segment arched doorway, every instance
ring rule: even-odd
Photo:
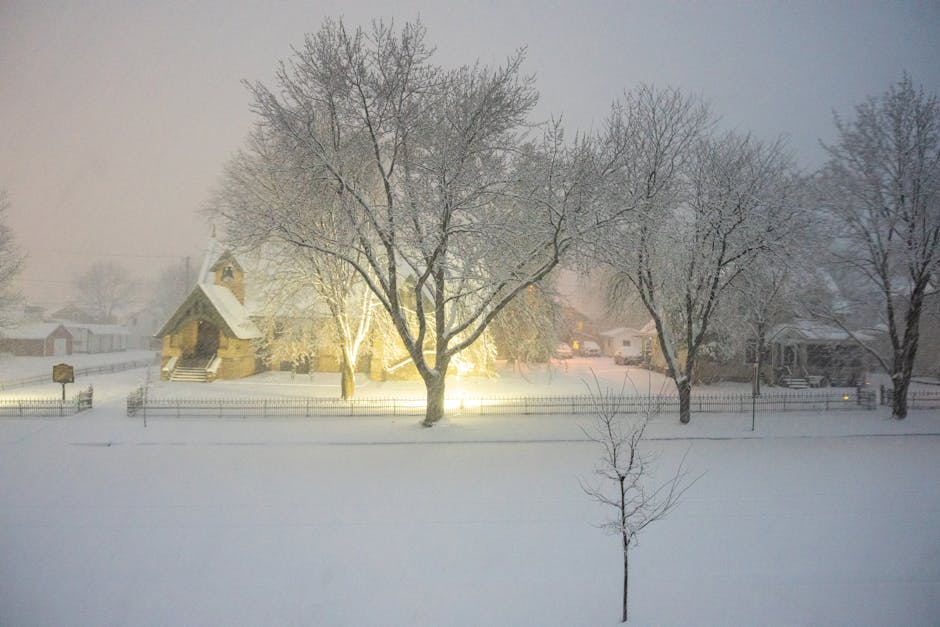
[[[218,351],[220,340],[220,332],[217,326],[211,322],[204,320],[199,320],[197,324],[197,339],[195,349],[195,356],[201,358],[209,358],[215,355]]]

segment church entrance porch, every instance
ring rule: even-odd
[[[218,327],[211,322],[204,320],[199,320],[197,324],[197,334],[196,343],[194,349],[193,357],[197,359],[206,360],[212,359],[218,351],[220,342],[220,331]]]

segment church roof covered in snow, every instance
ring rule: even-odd
[[[230,259],[244,277],[243,307],[247,316],[256,318],[277,315],[291,316],[291,312],[286,310],[304,310],[306,314],[327,315],[328,311],[321,299],[306,285],[297,264],[283,248],[270,244],[247,250],[229,246],[212,237],[207,245],[197,279],[199,284],[213,286],[217,283],[215,274],[223,260]]]
[[[233,336],[242,339],[253,339],[261,337],[261,332],[251,319],[245,306],[241,304],[231,291],[223,286],[201,284],[196,287],[202,290],[231,331]]]
[[[219,324],[224,327],[228,335],[240,339],[256,339],[263,335],[251,319],[247,310],[227,287],[201,283],[196,285],[183,303],[164,325],[156,335],[162,337],[171,334],[179,324],[190,316],[198,314],[210,315]]]

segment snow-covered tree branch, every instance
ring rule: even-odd
[[[398,31],[379,22],[369,31],[349,32],[342,22],[327,21],[278,71],[276,91],[258,83],[250,86],[265,151],[285,174],[306,182],[296,197],[303,209],[291,209],[292,201],[275,211],[263,202],[241,204],[221,212],[236,229],[249,228],[298,248],[315,250],[342,260],[356,270],[388,314],[401,341],[425,383],[428,397],[425,425],[431,425],[443,415],[444,379],[452,358],[477,340],[497,314],[523,290],[545,278],[575,241],[598,221],[593,214],[599,166],[593,143],[583,138],[566,140],[559,124],[549,124],[533,138],[529,118],[538,96],[531,77],[522,74],[523,52],[512,54],[501,67],[466,66],[450,71],[433,64],[423,25],[411,22]],[[314,227],[326,219],[337,227],[326,234]]]
[[[709,336],[720,303],[744,271],[788,242],[790,232],[801,222],[799,205],[795,197],[796,179],[782,142],[768,143],[734,133],[714,134],[709,109],[695,98],[670,89],[658,91],[646,85],[627,95],[623,103],[614,108],[604,144],[623,147],[616,151],[622,155],[611,201],[634,204],[638,210],[615,228],[606,229],[597,246],[598,258],[611,269],[611,292],[625,299],[638,296],[654,321],[659,345],[668,373],[674,379],[680,398],[680,422],[690,421],[690,397],[696,358]]]
[[[111,262],[94,262],[86,271],[77,276],[75,280],[76,298],[76,303],[87,310],[97,322],[111,324],[116,323],[118,312],[127,307],[134,292],[134,283],[126,269],[121,265]]]
[[[907,74],[878,98],[871,98],[856,107],[854,119],[835,118],[838,140],[827,148],[830,158],[819,178],[822,201],[838,228],[832,251],[837,269],[845,275],[849,283],[864,286],[858,293],[862,301],[877,301],[880,330],[886,333],[889,346],[887,351],[854,333],[856,340],[869,351],[891,376],[894,389],[893,417],[901,419],[907,415],[907,394],[920,337],[920,321],[926,299],[937,296],[937,274],[940,269],[940,101],[937,96],[917,89]],[[857,311],[849,290],[845,290],[843,306],[818,312],[848,330],[849,316]]]

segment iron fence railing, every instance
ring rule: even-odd
[[[76,377],[97,374],[119,372],[139,368],[147,367],[159,363],[159,357],[155,360],[135,360],[74,369],[74,374]],[[8,389],[52,382],[51,371],[48,374],[4,380],[0,380],[0,390],[4,390]]]
[[[71,399],[31,398],[20,399],[0,398],[0,417],[57,417],[70,416],[89,409],[93,408],[93,389],[90,385],[87,390],[81,391]]]
[[[127,415],[194,417],[248,417],[387,416],[424,415],[426,402],[421,398],[364,398],[348,400],[321,398],[279,398],[207,399],[151,397],[143,386],[127,397]],[[679,413],[678,396],[629,396],[601,399],[586,395],[568,396],[508,396],[485,398],[466,398],[448,399],[444,405],[447,415],[514,415],[589,414],[597,412],[599,403],[605,403],[623,413]],[[694,413],[744,413],[753,410],[764,412],[824,411],[856,409],[875,409],[876,392],[867,390],[854,390],[837,393],[765,394],[753,400],[750,394],[693,395],[690,409]]]
[[[936,390],[914,390],[908,392],[908,409],[935,409],[940,408],[940,389]],[[881,394],[881,404],[889,406],[893,405],[894,393],[893,388],[882,387]]]

